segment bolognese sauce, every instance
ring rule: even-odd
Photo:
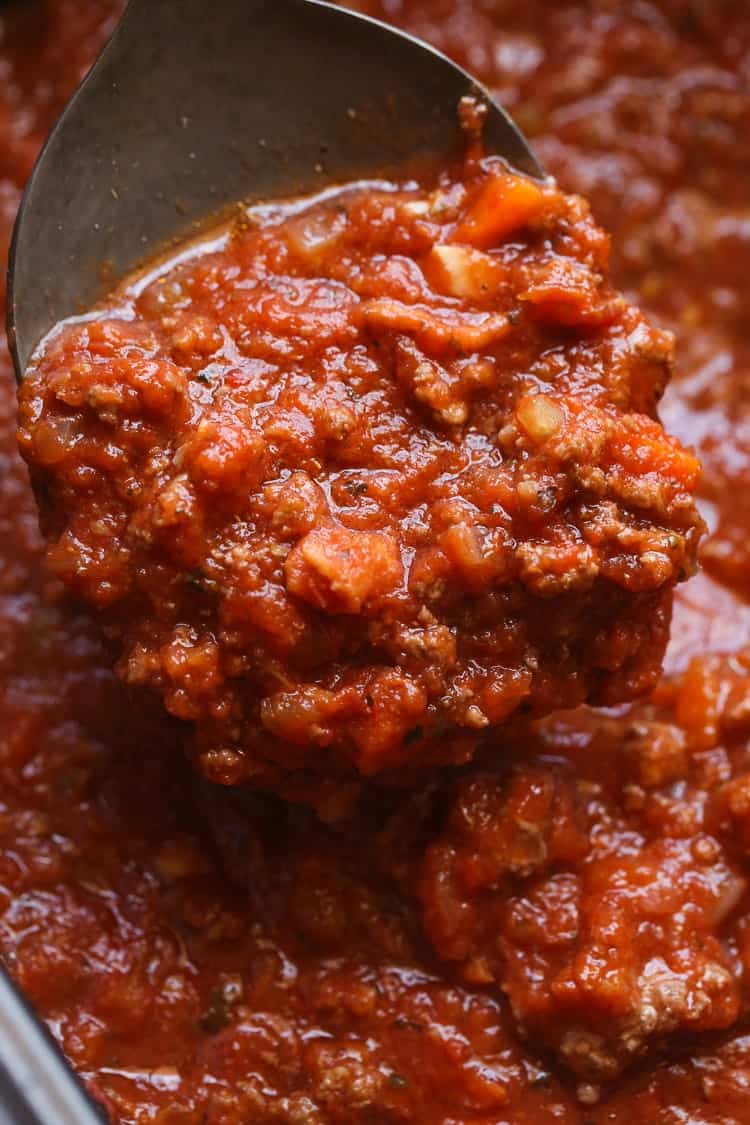
[[[609,242],[580,199],[514,173],[472,145],[464,163],[428,184],[353,185],[315,201],[249,211],[231,230],[85,317],[55,329],[24,378],[20,392],[20,442],[43,496],[50,571],[104,615],[122,650],[118,668],[126,684],[154,687],[173,714],[195,725],[197,762],[211,780],[270,789],[311,800],[326,817],[344,815],[358,778],[470,759],[479,738],[521,708],[536,714],[585,701],[617,703],[653,687],[666,641],[672,588],[693,570],[701,523],[692,501],[699,462],[663,431],[655,416],[672,364],[672,341],[613,290],[607,279]]]
[[[438,768],[407,791],[369,787],[353,818],[326,825],[308,808],[199,781],[183,759],[184,726],[114,677],[112,642],[46,570],[30,488],[15,449],[15,396],[10,361],[3,352],[0,397],[0,944],[2,957],[115,1123],[347,1125],[416,1121],[423,1125],[629,1125],[635,1120],[740,1125],[747,1121],[748,1043],[750,732],[746,533],[747,240],[750,17],[744,5],[705,0],[562,0],[490,5],[473,0],[366,0],[368,12],[398,21],[459,58],[492,86],[535,140],[544,163],[564,187],[590,197],[597,219],[613,232],[614,281],[677,337],[678,368],[661,407],[667,426],[700,453],[705,468],[698,487],[709,533],[700,551],[704,571],[678,589],[666,674],[645,702],[531,718],[516,714],[474,762],[458,769]],[[7,239],[22,185],[44,134],[120,14],[115,0],[34,0],[3,11],[0,182],[3,237]]]

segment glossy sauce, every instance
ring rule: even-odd
[[[198,786],[180,758],[177,726],[132,704],[109,670],[111,658],[97,630],[42,572],[34,506],[14,445],[14,392],[9,361],[3,360],[0,544],[0,945],[7,962],[49,1022],[71,1059],[121,1122],[439,1123],[447,1125],[661,1121],[740,1124],[746,1120],[750,1048],[744,1017],[747,1007],[748,689],[744,489],[748,468],[745,430],[747,210],[750,17],[740,4],[714,2],[499,4],[407,0],[368,8],[431,38],[487,79],[538,140],[541,155],[566,188],[584,191],[615,236],[619,281],[678,333],[682,372],[666,398],[665,417],[684,440],[699,443],[707,468],[702,486],[713,531],[704,552],[707,572],[679,594],[672,665],[684,671],[633,712],[556,718],[508,737],[508,771],[477,765],[460,780],[449,775],[417,796],[382,798],[354,828],[322,828],[309,814],[254,797],[249,804]],[[49,0],[24,21],[4,23],[1,113],[5,237],[30,161],[54,114],[111,26],[115,6],[90,0]]]
[[[655,412],[672,368],[673,341],[614,291],[608,281],[609,240],[579,198],[518,175],[470,141],[464,159],[429,183],[355,185],[289,206],[253,209],[228,231],[131,283],[95,312],[58,327],[42,345],[19,393],[19,439],[41,499],[49,571],[98,612],[119,649],[118,672],[127,685],[155,690],[171,713],[193,725],[197,765],[212,781],[273,791],[313,803],[326,820],[355,814],[363,778],[418,779],[437,765],[462,764],[515,712],[537,715],[586,702],[616,704],[648,693],[662,669],[673,587],[693,573],[702,524],[692,501],[700,464],[659,426]]]

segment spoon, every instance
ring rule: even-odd
[[[503,156],[515,169],[540,178],[543,174],[524,137],[508,117],[466,72],[420,41],[379,22],[319,0],[131,0],[111,40],[53,130],[30,179],[18,215],[10,258],[8,292],[8,337],[19,381],[36,346],[58,321],[89,309],[129,273],[232,203],[289,197],[406,167],[414,159],[447,154],[457,141],[457,103],[471,93],[489,106],[484,136],[487,151]]]
[[[131,0],[116,32],[53,130],[31,176],[18,214],[10,256],[8,290],[8,337],[19,381],[38,343],[61,320],[91,307],[113,286],[174,240],[193,233],[230,204],[294,196],[335,184],[403,169],[416,160],[448,154],[457,141],[457,103],[469,93],[487,104],[484,144],[518,170],[540,178],[543,174],[525,139],[509,118],[465,72],[428,46],[383,24],[319,0]],[[5,1104],[12,1120],[35,1125],[94,1124],[99,1114],[0,966],[0,998],[9,1026],[0,1055],[0,1072],[13,1077],[12,1090],[0,1089],[0,1125]]]
[[[106,1111],[91,1099],[80,1081],[68,1065],[67,1061],[47,1028],[37,1018],[30,1007],[4,970],[0,974],[0,1125],[103,1125]]]

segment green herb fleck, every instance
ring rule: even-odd
[[[209,1034],[216,1034],[232,1022],[232,1008],[242,999],[243,989],[241,979],[228,979],[219,987],[210,991],[208,1005],[205,1011],[198,1020],[198,1026],[205,1032]]]
[[[216,989],[210,994],[209,1005],[198,1021],[200,1029],[209,1034],[215,1034],[222,1030],[230,1024],[231,1018],[228,1001],[221,989]]]
[[[225,371],[224,365],[216,362],[212,362],[195,374],[195,379],[203,385],[211,385],[212,381],[216,378],[220,379]]]
[[[184,579],[187,586],[194,590],[201,591],[205,590],[206,575],[200,568],[186,572]]]
[[[409,1086],[408,1080],[403,1076],[394,1072],[389,1075],[389,1083],[392,1088],[397,1089],[403,1089]]]

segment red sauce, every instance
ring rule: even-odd
[[[270,798],[199,787],[177,750],[184,738],[179,724],[132,702],[115,679],[101,633],[45,574],[30,492],[14,447],[14,388],[5,356],[0,407],[0,950],[82,1074],[120,1122],[438,1123],[447,1125],[687,1121],[722,1125],[746,1122],[750,1041],[747,1036],[749,740],[746,578],[746,276],[750,262],[742,218],[747,205],[750,17],[741,4],[677,0],[633,4],[568,0],[488,7],[475,0],[407,0],[369,8],[431,38],[486,78],[537,139],[542,158],[566,188],[585,192],[614,238],[616,278],[678,336],[679,376],[666,395],[664,416],[685,441],[698,443],[706,465],[701,487],[712,532],[703,551],[707,571],[678,594],[672,672],[649,701],[616,711],[568,713],[530,724],[519,718],[504,737],[504,763],[496,752],[411,794],[379,793],[356,822],[325,828],[311,813]],[[4,19],[0,120],[5,237],[29,162],[57,110],[110,26],[115,6],[95,0],[47,0],[24,19]]]
[[[91,317],[64,325],[45,343],[20,391],[20,441],[44,502],[50,570],[97,610],[123,648],[118,668],[126,684],[154,687],[174,715],[195,725],[198,764],[212,781],[269,788],[314,802],[326,818],[341,817],[357,791],[356,778],[468,761],[479,738],[521,708],[535,714],[585,701],[617,703],[652,688],[661,667],[673,585],[693,569],[700,523],[691,499],[699,463],[661,430],[654,413],[671,368],[672,340],[625,303],[606,281],[610,245],[581,200],[511,173],[499,159],[473,153],[430,185],[352,186],[316,201],[257,211],[188,260],[162,267]]]

